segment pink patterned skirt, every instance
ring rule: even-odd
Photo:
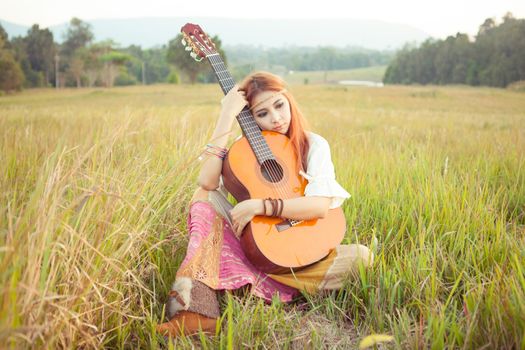
[[[294,288],[273,280],[266,274],[255,267],[249,262],[244,253],[228,222],[216,211],[210,202],[204,201],[196,201],[191,204],[188,219],[189,241],[186,256],[177,273],[177,277],[188,277],[202,282],[216,290],[233,290],[251,284],[251,293],[270,302],[275,295],[283,302],[289,302],[300,293]]]

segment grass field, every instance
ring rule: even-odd
[[[211,348],[354,348],[367,334],[391,334],[395,341],[381,344],[380,348],[524,349],[525,341],[525,93],[498,89],[457,87],[401,87],[365,88],[313,85],[290,86],[313,130],[329,140],[338,180],[353,196],[343,204],[348,228],[345,242],[370,245],[377,239],[375,264],[340,291],[319,295],[306,295],[302,301],[287,306],[275,301],[270,306],[246,294],[222,295],[222,331],[216,336],[178,339],[172,344],[154,333],[154,324],[160,321],[164,301],[186,248],[186,214],[199,166],[197,158],[210,136],[219,110],[220,91],[216,85],[135,87],[100,90],[36,90],[0,97],[0,198],[0,348]]]

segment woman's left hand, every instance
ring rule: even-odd
[[[239,239],[242,234],[242,232],[245,226],[252,220],[254,216],[262,214],[262,201],[259,199],[248,199],[237,204],[230,212],[232,218],[233,226],[232,228],[235,234]]]

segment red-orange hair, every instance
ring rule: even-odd
[[[294,98],[288,91],[284,91],[283,94],[289,102],[291,115],[290,125],[286,135],[290,138],[293,147],[298,157],[298,167],[302,167],[305,172],[307,169],[307,157],[309,149],[309,144],[307,136],[305,132],[308,127],[307,122],[300,111]],[[285,89],[285,83],[281,78],[268,72],[256,72],[247,76],[240,85],[240,90],[246,91],[246,98],[251,106],[256,95],[264,91],[280,91]],[[302,170],[297,168],[297,171]]]

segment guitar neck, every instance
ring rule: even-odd
[[[251,112],[248,107],[244,107],[237,117],[239,124],[244,135],[247,139],[260,165],[261,164],[268,159],[274,159],[274,157],[255,120]],[[218,52],[210,55],[206,56],[209,61],[222,90],[225,95],[232,89],[235,84],[235,81],[226,67]]]

